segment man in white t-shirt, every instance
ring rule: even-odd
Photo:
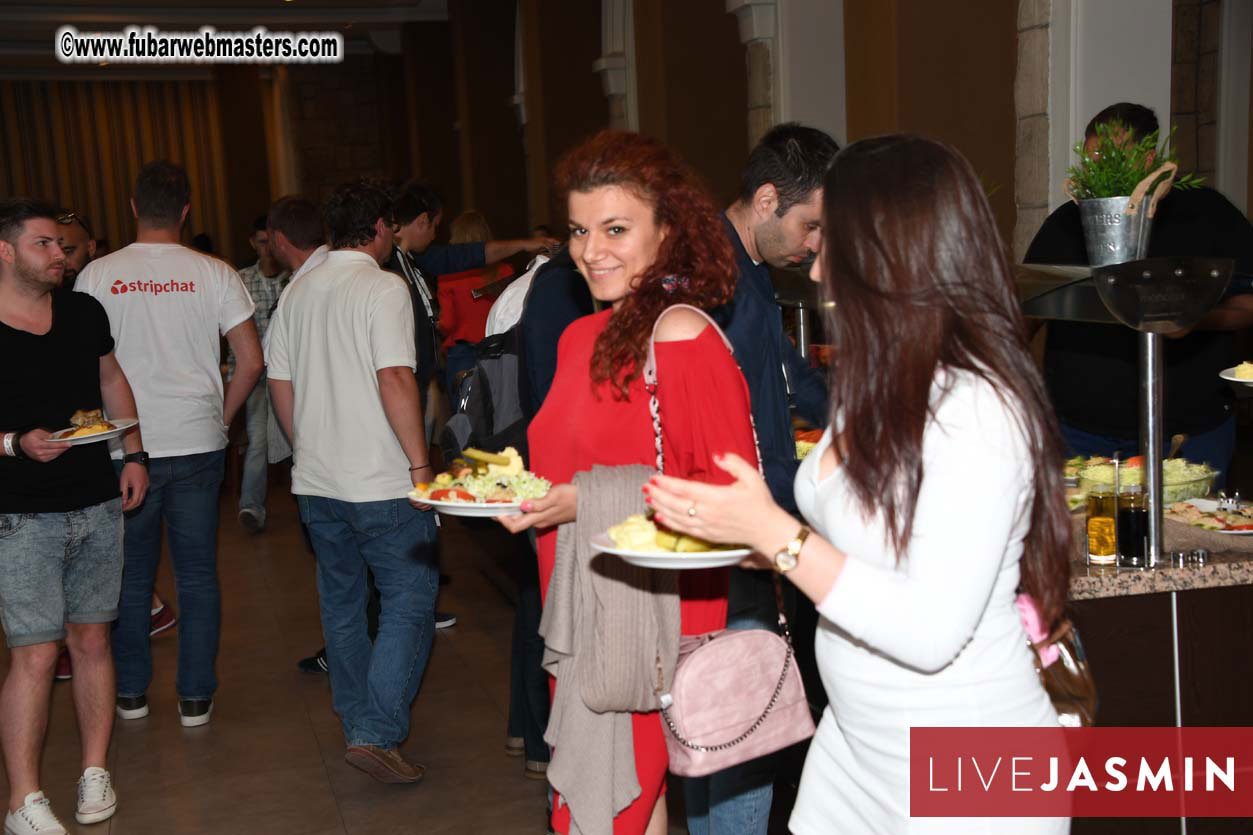
[[[432,513],[415,508],[405,497],[415,483],[432,480],[417,380],[413,309],[405,282],[378,265],[392,250],[391,201],[382,185],[361,181],[336,188],[323,210],[332,248],[323,262],[289,285],[270,324],[267,341],[268,381],[273,408],[294,446],[292,486],[316,553],[320,607],[335,711],[339,715],[347,742],[346,761],[384,783],[415,783],[425,768],[407,762],[397,750],[408,734],[410,708],[425,669],[432,645],[438,572],[432,551],[437,531]],[[379,634],[371,644],[366,626],[367,568],[382,595]]]
[[[150,486],[144,505],[125,520],[123,584],[113,644],[117,676],[117,713],[126,720],[148,715],[146,692],[153,674],[149,639],[150,605],[161,548],[161,526],[166,524],[181,614],[176,685],[181,723],[189,727],[208,723],[217,686],[215,669],[220,629],[220,597],[216,561],[219,495],[224,468],[227,427],[252,390],[264,367],[253,315],[254,305],[238,274],[224,262],[180,245],[180,232],[190,207],[190,185],[184,169],[163,160],[146,164],[138,176],[131,204],[137,223],[137,242],[90,263],[80,274],[75,288],[99,300],[108,314],[119,363],[131,381],[150,460]],[[224,335],[236,358],[235,375],[224,388],[220,365],[220,335]]]

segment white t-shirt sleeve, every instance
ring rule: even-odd
[[[897,569],[875,566],[850,553],[841,574],[817,611],[863,643],[899,662],[925,672],[939,671],[955,658],[972,636],[986,608],[1009,547],[1017,548],[1016,533],[1025,529],[1023,514],[1030,511],[1032,469],[1015,424],[988,387],[972,397],[969,389],[959,395],[963,403],[942,404],[936,417],[940,425],[929,427],[924,442],[924,471],[907,558]]]
[[[416,354],[414,316],[410,294],[402,280],[389,281],[374,292],[370,308],[369,338],[371,361],[376,371],[384,368],[406,366],[416,371]]]
[[[99,300],[99,296],[97,289],[98,282],[95,277],[98,269],[92,269],[97,266],[93,263],[88,263],[79,274],[75,281],[74,290],[95,297]]]
[[[266,367],[266,375],[269,379],[284,380],[290,380],[291,376],[288,349],[287,328],[286,317],[278,310],[271,320],[264,342],[264,356]]]
[[[219,332],[225,334],[238,325],[252,317],[255,310],[255,305],[242,279],[236,271],[224,266],[219,313]]]

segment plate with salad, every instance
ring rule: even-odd
[[[407,496],[413,501],[430,506],[445,515],[468,517],[490,517],[521,514],[522,501],[543,497],[550,490],[551,483],[524,468],[521,455],[511,446],[498,453],[491,453],[471,448],[463,449],[463,457],[453,460],[447,470],[437,475],[432,482],[416,484]]]

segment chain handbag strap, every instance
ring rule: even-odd
[[[670,732],[677,741],[686,748],[703,753],[715,752],[729,749],[747,740],[765,721],[776,705],[785,685],[792,662],[794,653],[789,635],[786,645],[786,652],[782,672],[769,701],[765,708],[749,728],[732,740],[711,745],[700,745],[689,740],[682,735],[673,721],[667,708],[662,708],[660,712]]]
[[[678,742],[689,749],[705,753],[729,749],[743,742],[761,726],[774,708],[783,690],[793,661],[794,653],[789,623],[784,613],[782,585],[778,574],[774,572],[773,581],[778,621],[786,646],[783,668],[768,704],[748,729],[733,740],[708,746],[693,743],[681,734],[670,716],[669,709],[663,707],[660,712],[671,733]],[[671,310],[686,309],[700,315],[719,336],[730,353],[734,356],[734,349],[724,332],[705,311],[690,305],[680,304],[669,307],[659,315],[650,338],[646,363],[642,374],[646,390],[650,394],[649,410],[653,423],[656,454],[656,468],[659,473],[664,473],[664,454],[660,410],[657,394],[658,387],[655,351],[656,333],[662,318]],[[759,473],[765,478],[755,421],[750,410],[750,420]]]

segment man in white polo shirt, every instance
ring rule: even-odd
[[[385,783],[415,783],[425,768],[407,762],[398,751],[409,730],[409,712],[430,655],[439,574],[432,554],[437,531],[432,514],[414,508],[405,497],[415,482],[432,480],[417,380],[413,309],[405,282],[378,266],[392,250],[391,200],[382,185],[363,180],[336,188],[323,210],[332,248],[325,260],[289,285],[270,324],[267,343],[268,378],[273,408],[294,446],[292,486],[316,553],[318,590],[334,705],[347,741],[346,761]],[[382,598],[379,632],[371,645],[366,626],[367,570],[372,573]]]
[[[223,475],[228,426],[259,378],[263,365],[250,296],[236,272],[225,262],[181,246],[180,232],[190,207],[190,185],[184,169],[163,160],[145,164],[137,179],[131,207],[137,222],[137,242],[90,263],[80,274],[75,288],[98,299],[108,314],[119,363],[131,381],[150,460],[150,487],[143,506],[125,520],[123,583],[113,644],[117,676],[117,714],[128,720],[148,715],[146,692],[153,676],[149,637],[151,599],[161,548],[162,522],[167,527],[180,613],[177,688],[181,724],[190,727],[209,722],[217,683],[215,668],[220,632],[220,595],[216,563],[219,493]],[[236,358],[236,374],[224,389],[220,366],[220,336],[224,334]],[[120,449],[112,453],[120,465]]]

